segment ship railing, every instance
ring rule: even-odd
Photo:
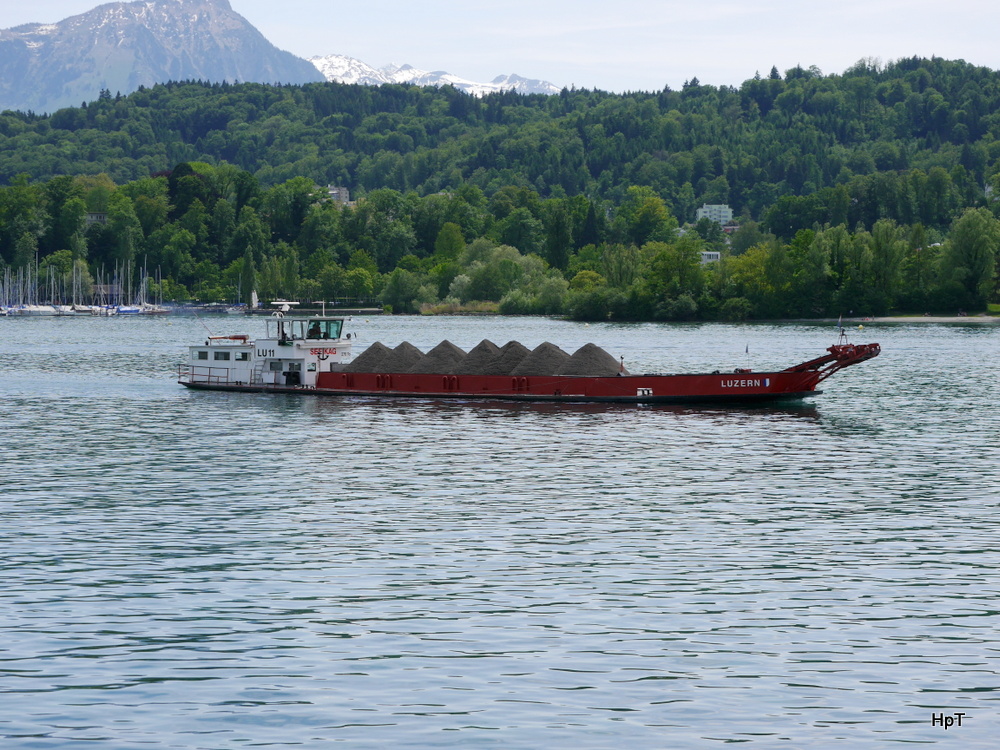
[[[859,344],[851,344],[847,343],[832,346],[828,348],[828,354],[786,369],[784,372],[802,372],[813,371],[818,373],[817,383],[829,377],[836,372],[842,369],[876,357],[880,354],[880,347],[879,343]]]
[[[178,378],[179,382],[221,384],[226,384],[232,382],[230,376],[230,368],[203,366],[181,365],[178,368]]]

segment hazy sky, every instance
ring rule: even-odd
[[[675,89],[694,76],[704,84],[737,86],[758,71],[765,76],[774,64],[781,72],[798,64],[818,67],[825,73],[839,73],[865,56],[888,61],[911,56],[937,56],[1000,69],[1000,44],[996,43],[1000,4],[989,0],[846,0],[822,3],[799,0],[758,0],[752,3],[729,0],[578,0],[560,3],[519,0],[468,2],[369,0],[230,0],[232,7],[258,28],[272,43],[302,57],[342,53],[378,67],[393,62],[430,70],[443,70],[481,82],[509,72],[557,84],[613,91]],[[3,0],[0,29],[30,22],[54,22],[102,4],[94,0]]]

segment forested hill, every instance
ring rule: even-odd
[[[983,310],[999,298],[997,262],[1000,251],[1000,87],[997,73],[961,62],[913,59],[883,66],[863,62],[835,77],[800,68],[746,81],[739,89],[687,83],[680,91],[620,94],[570,89],[552,96],[506,93],[474,98],[452,89],[324,84],[298,86],[167,84],[43,116],[4,112],[0,120],[0,303],[29,299],[42,290],[95,288],[94,280],[124,277],[125,287],[139,288],[139,269],[155,269],[156,293],[171,300],[324,299],[377,297],[397,311],[484,309],[512,313],[566,314],[585,319],[727,319],[837,316],[854,312]],[[702,203],[732,205],[740,226],[730,238],[707,217],[681,232]],[[333,202],[323,185],[348,186],[357,204]]]
[[[44,116],[7,111],[0,115],[0,182],[7,184],[20,172],[37,181],[55,176],[106,173],[117,183],[138,179],[187,161],[227,162],[254,174],[265,187],[296,177],[349,187],[355,195],[383,187],[425,195],[471,183],[490,195],[505,185],[528,187],[543,196],[584,195],[619,205],[630,185],[649,186],[667,203],[680,222],[690,221],[701,203],[729,203],[737,214],[763,220],[771,208],[771,228],[781,237],[814,223],[871,224],[880,218],[944,228],[960,206],[983,205],[985,187],[1000,169],[1000,73],[960,61],[912,58],[884,65],[863,61],[838,76],[801,68],[746,80],[739,88],[703,86],[693,79],[679,91],[616,94],[569,89],[556,96],[496,94],[477,99],[451,89],[327,84],[288,85],[172,83],[116,98],[106,93],[97,101]]]

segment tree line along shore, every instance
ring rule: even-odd
[[[129,285],[165,301],[244,302],[250,299],[377,299],[397,313],[470,311],[566,315],[580,319],[664,320],[786,318],[980,312],[996,301],[1000,170],[1000,84],[997,73],[959,61],[914,58],[885,65],[864,60],[840,76],[799,68],[745,81],[739,88],[703,86],[693,79],[679,91],[621,94],[572,89],[552,97],[497,94],[477,99],[452,90],[402,86],[167,84],[42,115],[0,112],[0,267],[6,279],[27,278],[52,293],[130,274]],[[729,227],[695,216],[702,204],[727,204],[736,218]]]

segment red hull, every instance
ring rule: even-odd
[[[502,376],[358,373],[320,373],[316,388],[317,393],[417,397],[586,402],[658,402],[773,399],[778,398],[800,398],[814,392],[819,381],[818,372],[795,372],[682,375],[631,375],[611,377],[581,377],[559,376],[518,377]]]

